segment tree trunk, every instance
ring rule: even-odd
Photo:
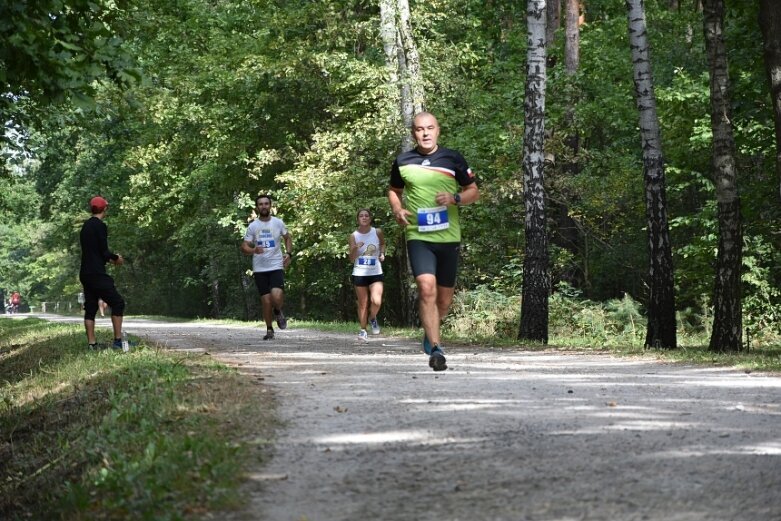
[[[641,134],[649,252],[649,275],[650,293],[647,307],[648,317],[647,332],[645,342],[646,347],[674,349],[677,345],[674,287],[672,257],[666,208],[665,176],[659,123],[657,115],[650,56],[650,45],[648,41],[643,0],[627,0],[630,47],[633,65],[633,80]]]
[[[219,267],[216,259],[215,259],[213,254],[209,262],[210,294],[211,292],[211,316],[214,318],[221,318],[220,295],[220,290]]]
[[[524,109],[524,156],[523,160],[525,215],[525,236],[526,240],[523,273],[521,316],[518,338],[548,344],[548,329],[550,284],[548,249],[545,212],[544,165],[544,147],[546,76],[546,48],[545,44],[546,14],[545,0],[529,0],[527,6],[528,37],[527,42],[527,74]]]
[[[413,148],[415,144],[410,131],[414,115],[423,110],[425,94],[420,69],[420,59],[412,33],[408,0],[380,0],[380,32],[386,59],[392,95],[398,99],[399,115],[403,128],[400,146],[402,152]],[[400,313],[406,325],[415,325],[417,320],[417,293],[416,286],[408,282],[411,277],[411,269],[409,265],[404,238],[400,237],[397,252],[394,272],[401,297],[402,307]]]
[[[548,0],[546,6],[546,47],[551,48],[554,43],[555,37],[555,32],[560,28],[561,6],[561,0]]]
[[[580,41],[579,36],[580,4],[579,0],[566,0],[565,29],[566,34],[565,45],[565,70],[568,76],[574,76],[579,68]],[[570,130],[570,134],[564,138],[564,143],[568,149],[569,158],[563,166],[565,172],[573,175],[578,173],[578,166],[577,157],[579,150],[579,136],[574,127],[574,108],[578,102],[576,94],[565,112],[565,126]]]
[[[714,320],[710,342],[710,350],[720,352],[742,350],[742,312],[741,287],[742,234],[735,154],[735,144],[732,127],[729,92],[730,88],[723,30],[724,0],[705,0],[703,4],[705,41],[710,74],[711,122],[713,137],[713,159],[715,190],[718,206],[719,238],[714,295]]]
[[[408,0],[397,0],[397,4],[399,19],[399,27],[403,53],[405,58],[405,67],[401,76],[403,81],[409,87],[409,97],[406,101],[405,109],[403,113],[405,128],[411,128],[412,120],[415,114],[423,110],[425,97],[420,69],[420,59],[412,33]]]
[[[566,36],[565,43],[565,65],[566,71],[570,74],[574,74],[579,68],[579,23],[580,11],[579,0],[566,0],[565,27]]]
[[[763,37],[765,66],[769,80],[775,127],[776,157],[776,171],[779,182],[779,194],[781,198],[781,3],[777,0],[760,0],[760,8],[759,23]]]
[[[388,71],[389,82],[392,87],[391,91],[398,91],[399,71],[398,54],[400,51],[400,42],[396,19],[396,12],[394,0],[380,0],[380,34],[386,61],[386,67]]]

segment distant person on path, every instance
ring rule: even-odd
[[[283,311],[284,299],[284,271],[292,262],[292,239],[283,221],[271,215],[272,198],[264,193],[256,198],[256,212],[258,217],[250,224],[245,234],[241,249],[247,255],[253,255],[253,275],[261,300],[263,317],[267,330],[263,340],[272,340],[274,336],[272,319],[275,319],[279,328],[284,330],[287,326],[287,321]],[[285,244],[284,255],[280,246],[283,240]]]
[[[83,312],[84,308],[85,300],[85,296],[84,292],[79,292],[77,298],[77,300],[80,306],[80,308]]]
[[[108,306],[108,305],[103,299],[99,299],[98,302],[99,309],[100,315],[101,317],[105,317],[105,311]]]
[[[19,305],[21,304],[21,295],[18,291],[14,291],[11,296],[10,298],[11,308],[11,313],[18,313],[19,309]]]
[[[444,371],[447,367],[440,337],[440,325],[449,310],[454,295],[461,238],[459,206],[473,203],[479,199],[479,191],[473,174],[460,152],[438,146],[440,128],[435,115],[421,111],[413,120],[411,131],[417,144],[416,148],[399,155],[392,164],[388,199],[396,221],[405,229],[409,261],[419,291],[419,310],[424,332],[423,349],[429,356],[429,366],[435,371]]]
[[[120,267],[124,262],[123,256],[110,251],[108,245],[108,229],[103,220],[107,211],[108,203],[103,197],[97,196],[90,200],[91,217],[82,226],[80,234],[81,254],[81,265],[79,277],[83,287],[85,299],[84,306],[84,320],[89,349],[98,349],[95,333],[95,318],[99,308],[98,301],[102,298],[111,308],[111,317],[114,339],[112,347],[116,349],[122,349],[122,327],[125,302],[123,298],[116,289],[114,281],[106,272],[105,265],[107,261]]]
[[[348,237],[349,257],[353,263],[352,280],[355,290],[357,302],[357,310],[360,327],[359,338],[368,343],[367,325],[371,326],[372,334],[376,335],[380,333],[380,329],[377,319],[377,315],[381,306],[384,286],[384,277],[381,263],[385,260],[385,240],[382,230],[375,228],[371,226],[372,218],[371,212],[367,209],[360,209],[357,214],[358,229]]]

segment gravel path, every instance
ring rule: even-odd
[[[448,348],[449,371],[432,373],[416,342],[375,335],[366,346],[352,336],[297,329],[278,331],[274,342],[262,342],[263,331],[246,327],[128,320],[127,330],[174,348],[200,348],[227,362],[249,370],[259,370],[278,395],[282,424],[270,463],[251,474],[249,510],[234,518],[289,521],[371,520],[521,520],[560,521],[581,520],[736,521],[781,520],[781,377],[600,355],[475,348]]]

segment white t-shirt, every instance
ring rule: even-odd
[[[380,242],[376,230],[373,226],[367,233],[363,234],[356,230],[353,234],[356,244],[361,242],[365,243],[358,249],[359,255],[355,260],[352,274],[356,276],[370,276],[379,275],[383,273],[381,264],[379,259],[380,251]]]
[[[268,221],[263,221],[259,219],[254,220],[248,227],[243,240],[252,243],[256,246],[260,246],[264,248],[263,254],[253,254],[253,272],[265,272],[283,269],[283,255],[280,247],[283,240],[283,236],[287,235],[288,231],[284,223],[281,219],[271,216]]]

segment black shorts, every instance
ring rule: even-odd
[[[384,282],[384,277],[383,273],[378,275],[364,276],[358,276],[352,275],[352,282],[354,286],[364,287],[369,286],[377,282]]]
[[[450,288],[455,287],[460,248],[460,243],[435,243],[418,240],[407,241],[408,254],[413,274],[416,277],[423,274],[432,274],[436,276],[437,285]]]
[[[266,272],[254,272],[253,275],[259,294],[262,296],[270,293],[272,288],[284,289],[284,270],[280,269]]]
[[[101,299],[110,307],[112,316],[123,316],[124,312],[125,304],[124,298],[119,293],[116,288],[113,280],[108,274],[91,274],[89,275],[80,275],[80,280],[84,289],[84,295],[85,299],[84,304],[84,318],[88,320],[94,320],[98,309],[98,300]]]

